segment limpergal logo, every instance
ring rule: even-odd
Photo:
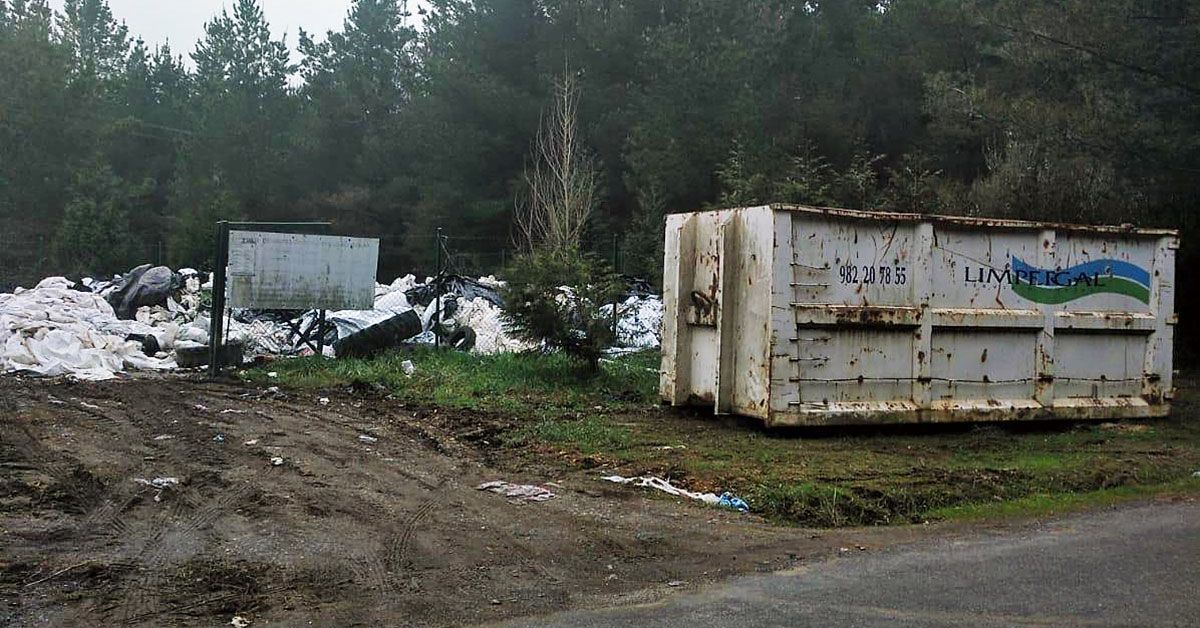
[[[1009,283],[1016,294],[1031,301],[1046,304],[1060,304],[1097,294],[1115,294],[1124,295],[1148,304],[1150,297],[1150,273],[1141,267],[1125,261],[1109,259],[1096,260],[1066,268],[1044,269],[1028,264],[1019,258],[1013,257],[1010,266],[1004,269],[980,267],[967,267],[965,271],[965,282],[990,284]]]

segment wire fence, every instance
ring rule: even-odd
[[[440,234],[430,233],[426,239],[403,233],[374,234],[366,235],[380,240],[381,252],[380,282],[390,282],[393,278],[412,273],[422,279],[442,272],[468,277],[476,277],[501,274],[517,253],[506,236],[488,237],[469,235],[458,235],[443,229]],[[0,231],[0,290],[9,291],[18,286],[31,286],[48,276],[64,275],[77,280],[80,274],[96,277],[108,277],[126,272],[129,268],[81,268],[79,259],[66,259],[56,253],[52,237],[44,234],[22,234]],[[121,243],[129,252],[130,267],[142,264],[167,265],[170,252],[164,239],[154,239]],[[614,238],[602,255],[618,274],[626,274],[625,258]],[[428,243],[427,248],[413,253],[414,242],[419,248],[421,239]],[[199,262],[185,265],[210,271]]]
[[[31,287],[47,276],[65,275],[77,279],[80,274],[102,277],[123,273],[129,268],[82,268],[79,258],[55,250],[53,238],[42,234],[26,235],[0,232],[0,291],[7,292],[18,286]],[[128,259],[139,264],[163,265],[167,263],[167,248],[164,240],[143,240],[119,243],[128,253]]]

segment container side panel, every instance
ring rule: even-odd
[[[1140,396],[1143,382],[1143,366],[1148,336],[1139,334],[1107,334],[1059,331],[1055,337],[1056,378],[1055,384],[1056,398],[1085,398],[1126,397]]]
[[[832,331],[832,340],[827,343],[805,343],[798,346],[793,358],[795,379],[799,384],[801,401],[818,403],[841,402],[911,400],[913,336],[912,330],[897,330],[862,328],[839,328]],[[809,334],[816,330],[801,329]]]
[[[908,306],[917,302],[913,289],[913,248],[917,233],[917,224],[861,220],[840,220],[808,214],[792,213],[792,236],[794,257],[792,282],[793,302],[858,306]]]
[[[914,376],[914,343],[919,334],[920,298],[915,291],[914,273],[919,260],[915,249],[920,225],[868,220],[845,220],[834,217],[792,213],[791,220],[792,259],[789,291],[791,315],[790,325],[778,331],[773,385],[782,387],[773,394],[773,407],[789,411],[829,408],[837,404],[875,403],[911,405]]]
[[[1052,232],[972,231],[939,229],[935,232],[934,279],[931,306],[941,308],[1037,309],[1047,306],[1054,311],[1087,311],[1149,313],[1151,277],[1156,248],[1153,241],[1121,240],[1114,236],[1102,237],[1079,233],[1056,234]]]
[[[930,373],[932,398],[938,400],[1032,400],[1034,395],[1036,335],[1027,331],[1015,330],[981,330],[939,329],[933,333],[931,369]]]

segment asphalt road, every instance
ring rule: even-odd
[[[1080,515],[1043,523],[1004,526],[887,550],[849,553],[783,573],[741,578],[672,597],[651,605],[561,614],[515,624],[577,628],[619,626],[700,628],[710,626],[1000,626],[1025,625],[1200,626],[1200,502],[1195,501],[1147,504]]]

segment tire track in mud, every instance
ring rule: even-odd
[[[398,592],[401,577],[411,569],[408,558],[413,538],[421,524],[435,511],[439,501],[436,496],[427,499],[418,505],[405,519],[400,529],[388,535],[381,551],[369,556],[355,573],[356,578],[364,582],[373,588],[381,595]],[[448,481],[444,479],[437,484],[438,489]]]
[[[232,509],[250,492],[250,484],[245,485],[226,490],[213,499],[205,499],[186,489],[173,495],[168,506],[155,519],[155,523],[141,549],[131,560],[137,567],[137,575],[125,588],[123,601],[116,611],[114,619],[122,624],[131,625],[163,613],[159,600],[164,592],[164,582],[167,578],[167,567],[177,543],[184,538],[211,525],[224,513]],[[176,525],[171,522],[176,519],[181,519]]]
[[[384,562],[390,573],[396,573],[407,567],[408,555],[413,537],[417,528],[434,510],[437,504],[436,500],[431,498],[420,505],[407,520],[401,534],[394,536],[388,544],[387,552]]]

